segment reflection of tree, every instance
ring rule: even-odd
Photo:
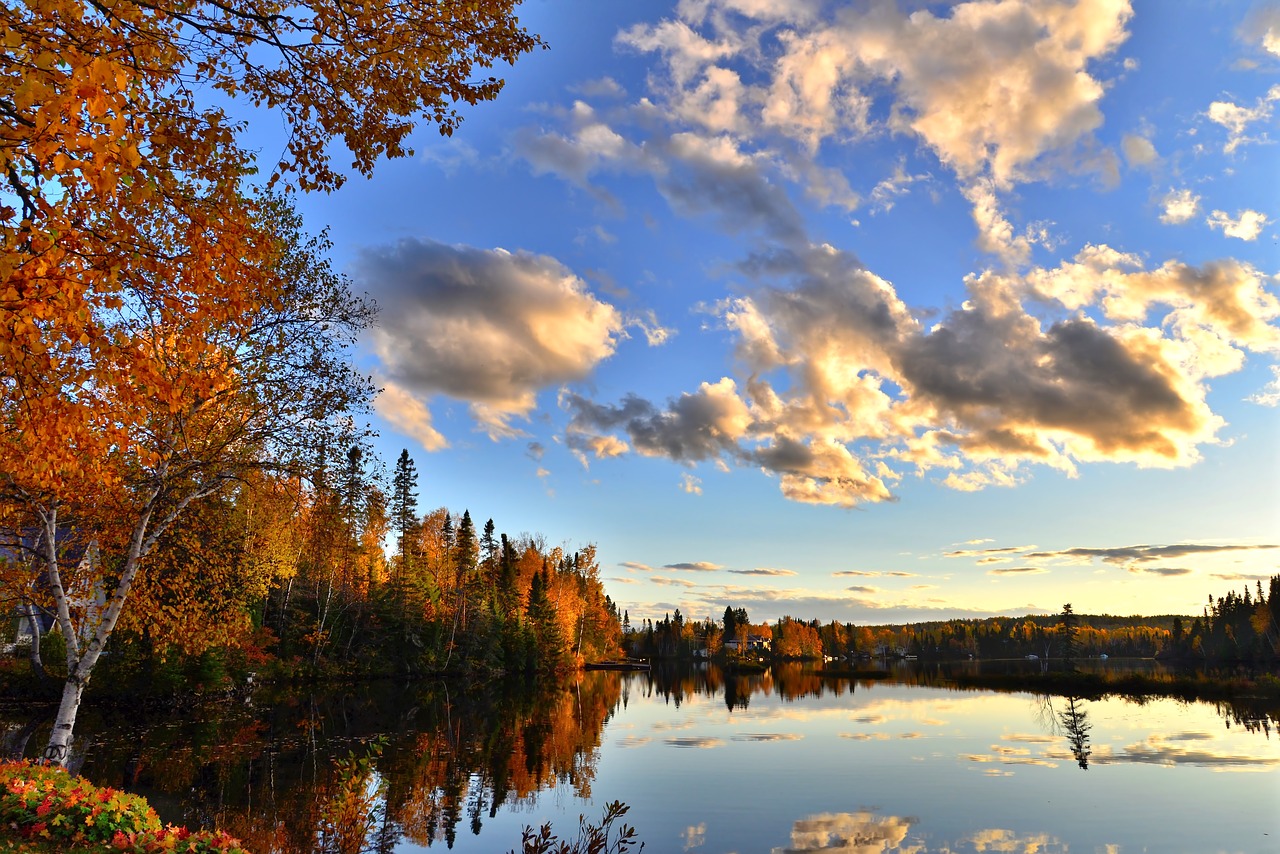
[[[577,797],[589,798],[603,724],[620,702],[620,674],[601,674],[574,687],[520,688],[450,697],[442,687],[401,690],[390,686],[366,687],[364,695],[315,697],[283,693],[260,707],[231,707],[182,720],[101,722],[91,728],[102,735],[90,751],[83,773],[97,784],[127,787],[147,796],[165,821],[223,828],[243,840],[248,851],[309,853],[323,850],[391,852],[407,839],[420,845],[451,844],[459,833],[479,833],[484,821],[505,805],[530,801],[541,789],[568,785]],[[368,749],[384,734],[387,742],[380,755]]]
[[[1089,733],[1092,727],[1088,720],[1084,700],[1076,697],[1067,697],[1067,707],[1059,713],[1059,720],[1064,734],[1081,769],[1088,769],[1088,758],[1091,753]]]
[[[749,676],[730,676],[726,677],[724,685],[724,698],[725,704],[729,711],[748,708],[752,689]]]

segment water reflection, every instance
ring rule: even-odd
[[[365,686],[353,693],[277,693],[246,705],[176,720],[85,710],[82,731],[89,735],[82,772],[96,782],[145,793],[166,821],[224,827],[260,854],[419,850],[413,846],[505,851],[519,843],[510,825],[546,803],[538,793],[553,790],[565,826],[572,829],[594,795],[638,801],[633,819],[652,850],[738,850],[883,852],[1056,850],[1065,833],[1050,821],[1016,826],[990,819],[960,832],[939,830],[938,813],[982,787],[1039,781],[1040,769],[1077,766],[1091,774],[1049,773],[1055,781],[1092,787],[1122,776],[1113,765],[1265,771],[1280,770],[1280,751],[1249,749],[1270,736],[1280,710],[1260,700],[1196,705],[1196,716],[1170,717],[1173,702],[1146,700],[1146,710],[1119,700],[1087,700],[928,687],[929,675],[912,672],[888,679],[828,674],[793,664],[760,674],[725,675],[715,667],[659,668],[647,673],[595,673],[556,687],[490,686],[463,691],[441,684]],[[5,751],[31,754],[47,737],[48,721],[0,715]],[[755,773],[786,782],[759,788],[763,800],[738,804],[757,790],[740,786],[731,800],[721,797],[724,779],[745,780]],[[755,836],[729,841],[735,823],[756,823]],[[996,799],[956,810],[962,814],[1007,808]],[[670,805],[648,802],[654,788],[672,789]],[[850,788],[861,793],[851,804],[879,805],[842,813]],[[628,770],[599,783],[609,761]],[[986,790],[987,797],[1018,798],[1019,791]],[[758,824],[769,823],[777,833],[764,842]],[[679,792],[676,779],[703,781]],[[931,800],[917,790],[936,784]],[[1161,720],[1189,721],[1162,728]],[[1142,717],[1142,730],[1126,720]]]
[[[848,852],[852,854],[869,854],[899,850],[917,819],[912,817],[880,816],[864,811],[814,815],[796,821],[792,826],[790,847],[772,849],[773,854],[798,854],[802,852]]]
[[[1088,770],[1088,758],[1091,752],[1089,734],[1092,727],[1089,722],[1084,700],[1077,697],[1067,697],[1067,707],[1059,712],[1059,720],[1073,755],[1081,769]]]

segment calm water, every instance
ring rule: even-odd
[[[267,697],[226,713],[151,719],[82,715],[82,774],[100,782],[146,793],[165,820],[224,826],[261,853],[329,850],[505,852],[518,846],[522,826],[552,821],[558,830],[573,831],[579,814],[597,817],[607,801],[622,799],[649,852],[1017,852],[1280,852],[1280,709],[1263,705],[1045,698],[1031,694],[952,690],[920,684],[827,680],[795,667],[775,674],[725,679],[717,670],[662,674],[591,673],[561,689],[480,694],[434,685],[366,687],[361,693]],[[46,729],[14,719],[7,745],[34,754]],[[338,760],[368,758],[365,766]]]

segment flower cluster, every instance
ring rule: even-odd
[[[144,854],[171,852],[186,854],[247,854],[236,839],[220,831],[192,831],[171,825],[165,826],[144,798],[111,788],[97,786],[58,767],[28,762],[11,761],[0,763],[0,824],[25,836],[78,844],[100,844],[106,850]]]

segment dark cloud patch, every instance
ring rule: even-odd
[[[1018,575],[1041,574],[1046,574],[1049,570],[1040,567],[1026,566],[1021,567],[1004,567],[987,570],[987,574],[992,575]]]
[[[1047,559],[1062,558],[1098,560],[1117,565],[1153,562],[1159,560],[1237,551],[1251,551],[1280,549],[1280,545],[1270,544],[1257,545],[1247,544],[1204,544],[1184,543],[1171,545],[1137,545],[1121,547],[1099,548],[1078,547],[1057,551],[1036,552],[1025,556],[1031,559]]]
[[[1156,575],[1166,577],[1171,577],[1182,576],[1191,574],[1195,571],[1189,568],[1169,567],[1155,567],[1129,566],[1128,571],[1134,574],[1143,574]]]
[[[663,456],[677,461],[694,462],[726,455],[740,458],[744,455],[736,442],[750,421],[745,405],[736,395],[731,382],[723,381],[717,384],[704,384],[698,392],[680,395],[664,410],[637,396],[629,395],[617,406],[596,403],[580,395],[569,393],[561,395],[561,403],[571,414],[568,434],[592,435],[599,431],[623,429],[637,451],[650,456]]]
[[[769,576],[773,577],[792,576],[799,575],[796,571],[784,569],[764,568],[756,568],[748,570],[727,570],[727,572],[735,574],[757,576]]]
[[[722,746],[726,743],[719,738],[711,737],[701,737],[692,736],[688,737],[676,737],[664,739],[664,741],[667,745],[679,748],[692,749],[704,749],[717,748]]]
[[[529,413],[540,389],[586,378],[597,363],[611,355],[625,331],[625,320],[613,307],[594,298],[583,281],[557,260],[545,255],[449,245],[426,240],[404,239],[397,244],[361,250],[353,266],[353,277],[378,301],[381,311],[369,337],[387,378],[401,388],[422,396],[440,393],[473,404],[473,412],[496,433],[512,434],[504,419]]]

